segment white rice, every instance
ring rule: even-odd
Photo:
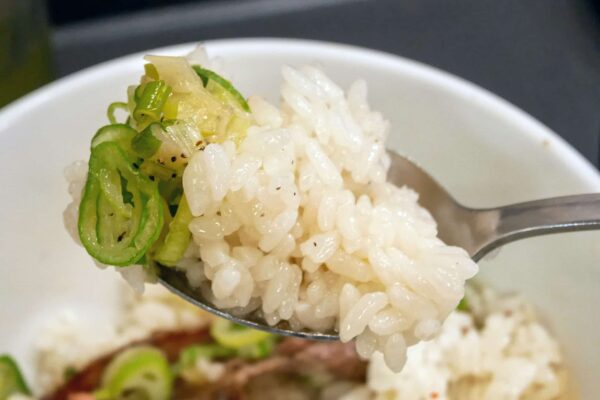
[[[173,331],[197,328],[205,325],[210,321],[211,317],[171,294],[160,286],[150,285],[142,297],[124,286],[123,296],[120,307],[123,311],[120,320],[113,325],[93,323],[87,323],[72,311],[64,310],[41,332],[34,346],[35,350],[36,374],[33,387],[38,394],[49,393],[62,383],[66,369],[70,368],[81,369],[95,359],[134,341],[144,339],[158,331]]]
[[[469,297],[474,313],[452,312],[442,326],[439,334],[434,340],[423,342],[409,348],[407,362],[401,373],[394,373],[386,366],[382,353],[374,352],[369,361],[367,382],[348,391],[348,383],[336,382],[324,391],[322,399],[371,400],[554,400],[572,398],[567,396],[567,376],[565,363],[558,344],[538,321],[531,308],[519,296],[498,297],[488,289]],[[62,382],[65,369],[69,367],[81,368],[94,359],[134,340],[142,339],[157,330],[182,329],[202,326],[211,318],[157,286],[151,286],[142,297],[123,287],[122,319],[113,326],[87,326],[73,314],[62,314],[39,335],[37,346],[37,376],[33,386],[38,394],[47,393]],[[186,370],[182,378],[189,382],[200,383],[219,379],[223,371],[222,363],[199,360],[194,367]],[[362,335],[357,342],[357,346],[369,345]],[[337,391],[345,393],[341,398]]]
[[[259,312],[271,326],[285,319],[295,329],[336,330],[344,342],[358,338],[360,355],[368,358],[374,350],[383,351],[390,367],[399,371],[404,363],[406,347],[435,336],[444,320],[463,296],[465,280],[477,273],[477,267],[462,249],[447,246],[436,237],[436,225],[429,213],[418,205],[418,195],[408,187],[399,188],[385,182],[390,160],[385,151],[388,124],[381,114],[370,110],[366,100],[367,89],[364,81],[354,83],[346,94],[320,70],[309,66],[299,69],[283,67],[282,106],[278,108],[259,97],[250,97],[250,103],[256,124],[249,129],[247,137],[237,149],[231,142],[209,145],[191,158],[183,177],[184,188],[194,219],[190,225],[195,244],[189,253],[203,260],[203,264],[181,265],[191,275],[197,276],[200,268],[205,279],[198,280],[204,293],[221,309],[242,308],[246,313]]]
[[[387,367],[381,352],[374,353],[369,364],[367,384],[372,393],[370,398],[380,400],[432,399],[443,400],[544,400],[573,398],[567,392],[567,374],[563,358],[558,344],[537,320],[530,306],[517,296],[498,297],[487,288],[480,296],[475,316],[461,312],[453,312],[444,323],[438,336],[431,341],[420,343],[408,349],[407,363],[401,373],[394,373]]]
[[[306,66],[299,69],[284,67],[280,109],[259,97],[251,97],[249,101],[256,124],[237,148],[232,142],[211,144],[191,157],[183,176],[184,191],[194,218],[189,227],[193,235],[193,243],[178,267],[186,271],[189,281],[219,308],[236,310],[237,315],[260,314],[271,326],[285,320],[295,329],[336,330],[344,343],[358,338],[360,356],[367,358],[376,350],[381,351],[392,370],[401,371],[407,347],[435,336],[444,320],[463,297],[465,281],[475,275],[478,268],[463,249],[446,245],[437,238],[436,224],[429,213],[418,205],[418,194],[406,187],[397,187],[385,181],[390,159],[384,150],[390,124],[379,113],[370,110],[367,100],[367,87],[364,81],[354,82],[346,93],[317,68]],[[71,183],[74,201],[65,212],[65,223],[75,226],[80,184]],[[143,288],[143,274],[121,268],[124,278],[139,290]],[[73,168],[66,176],[73,182],[84,177]]]

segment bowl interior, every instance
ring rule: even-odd
[[[311,63],[320,66],[344,88],[359,77],[368,81],[372,107],[383,112],[392,125],[388,146],[411,157],[427,169],[464,203],[473,206],[491,206],[543,197],[600,190],[600,178],[593,168],[553,133],[520,111],[481,89],[434,69],[400,58],[346,46],[300,41],[270,40],[227,40],[207,43],[209,55],[218,57],[243,94],[260,93],[277,102],[281,66]],[[0,352],[11,352],[24,363],[26,374],[32,373],[31,346],[39,329],[60,310],[70,309],[90,324],[103,324],[117,317],[118,275],[96,269],[83,249],[73,243],[62,225],[62,212],[69,199],[62,171],[72,160],[87,159],[90,137],[99,126],[106,123],[105,110],[108,103],[124,98],[127,85],[137,80],[142,69],[141,55],[134,55],[89,69],[41,89],[0,113],[0,186],[4,195],[0,198],[0,305],[0,321],[4,321],[0,336]],[[506,246],[494,259],[482,261],[480,279],[502,290],[519,290],[540,309],[542,315],[564,346],[583,398],[592,398],[600,389],[600,381],[594,379],[600,367],[600,349],[597,345],[600,328],[600,314],[595,308],[600,302],[600,232],[588,232],[531,239]],[[159,50],[153,53],[182,54],[191,49],[191,44]]]

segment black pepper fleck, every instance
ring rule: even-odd
[[[151,181],[155,181],[155,177],[152,175],[150,175],[149,178]]]
[[[127,232],[123,232],[118,236],[117,241],[120,242],[122,241],[126,233]]]
[[[177,159],[177,157],[176,156],[172,156],[171,158],[171,162],[175,162]]]
[[[281,188],[281,186],[278,186],[276,189],[278,192]]]
[[[171,178],[176,178],[177,176],[176,172],[175,174],[174,172],[171,176]]]
[[[313,242],[313,246],[316,247],[317,247],[317,243],[315,242]]]

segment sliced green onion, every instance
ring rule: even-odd
[[[144,175],[148,177],[152,180],[167,180],[171,178],[173,173],[175,173],[175,170],[158,163],[151,161],[144,161],[140,167],[140,172]]]
[[[91,144],[92,149],[102,143],[107,141],[116,142],[121,148],[127,152],[129,152],[131,147],[131,142],[138,133],[131,127],[125,124],[110,124],[112,125],[107,125],[99,129],[92,139]]]
[[[147,346],[140,346],[126,350],[115,357],[108,366],[103,375],[101,389],[95,393],[99,398],[120,399],[131,398],[151,400],[170,400],[173,387],[173,376],[168,361],[162,352],[155,348]]]
[[[244,347],[254,345],[270,337],[272,335],[266,332],[249,328],[236,324],[224,319],[216,319],[211,325],[210,331],[213,338],[221,345],[236,350]]]
[[[242,347],[237,351],[238,356],[242,358],[249,359],[262,359],[270,356],[275,348],[276,340],[274,336],[271,336],[257,343],[250,345]]]
[[[231,82],[212,71],[204,68],[198,65],[193,65],[192,67],[201,79],[205,87],[213,94],[219,95],[223,90],[234,99],[236,103],[246,112],[250,112],[250,108],[245,99],[237,89],[233,86]],[[222,90],[218,90],[208,86],[210,81],[212,81],[218,85]]]
[[[138,103],[143,93],[146,83],[141,83],[141,84],[135,87],[134,90],[134,97],[135,103]]]
[[[130,116],[132,115],[135,108],[137,99],[136,98],[136,91],[137,87],[134,85],[129,85],[127,89],[127,98],[128,110],[130,115],[129,118],[134,122],[133,118]]]
[[[166,201],[172,216],[175,215],[178,208],[177,205],[180,201],[183,195],[182,178],[178,175],[177,177],[167,180],[163,180],[159,181],[159,191],[161,195]]]
[[[98,208],[105,207],[109,208],[108,213],[115,213],[114,217],[119,217],[127,219],[131,218],[133,214],[134,195],[131,190],[131,188],[126,179],[120,174],[118,169],[107,168],[103,169],[94,168],[93,171],[90,166],[90,174],[97,178],[99,188],[103,196],[98,202]],[[115,222],[114,226],[119,226]],[[104,224],[104,221],[99,222]]]
[[[63,376],[64,380],[68,381],[69,380],[77,374],[77,370],[75,367],[71,366],[67,366],[64,370],[63,372]]]
[[[169,97],[169,98],[165,104],[163,111],[163,116],[165,120],[173,120],[177,118],[178,111],[180,102],[181,100],[178,99],[173,96]]]
[[[170,119],[164,118],[166,119],[163,119],[162,123],[161,123],[164,128],[167,128],[171,126],[177,125],[180,121],[176,119]]]
[[[191,157],[204,144],[202,135],[200,133],[194,125],[183,121],[174,121],[170,120],[162,124],[165,128],[161,133],[161,140],[175,144],[186,157]]]
[[[153,123],[146,127],[143,131],[136,134],[131,141],[131,147],[134,152],[138,155],[143,158],[149,158],[157,152],[160,147],[162,143],[158,138],[156,138],[153,132],[156,130],[163,130],[159,123]]]
[[[11,357],[7,355],[0,355],[0,400],[8,399],[11,394],[19,394],[30,395],[31,393],[15,360]]]
[[[190,210],[185,196],[182,197],[175,216],[169,225],[169,229],[164,241],[155,254],[155,260],[163,265],[173,267],[181,260],[190,242],[191,234],[188,227],[193,217]]]
[[[459,311],[468,312],[470,309],[468,302],[465,295],[460,301],[457,307],[455,308]]]
[[[138,100],[135,108],[133,114],[134,119],[143,126],[147,125],[152,122],[160,120],[162,110],[167,99],[171,93],[171,89],[164,81],[161,80],[157,81],[152,81],[148,82],[144,85],[143,90]]]
[[[78,229],[81,241],[88,253],[102,263],[117,266],[125,266],[133,264],[142,257],[157,239],[163,226],[163,207],[157,184],[141,174],[135,169],[131,160],[115,142],[108,141],[93,147],[89,162],[89,171],[79,212]]]
[[[109,389],[103,388],[101,388],[96,390],[92,393],[94,400],[114,400],[112,394]]]
[[[109,106],[107,110],[107,116],[111,124],[117,124],[117,122],[116,118],[114,114],[117,109],[121,109],[127,112],[128,110],[128,104],[124,102],[114,102],[109,105]]]
[[[194,365],[197,361],[199,359],[203,358],[209,360],[221,358],[226,358],[235,356],[235,350],[214,344],[206,344],[204,345],[193,345],[185,348],[180,352],[179,359],[177,363],[177,367],[179,370],[188,368]]]
[[[153,64],[149,63],[148,63],[144,65],[144,67],[145,75],[154,80],[158,80],[159,79],[159,75],[157,70],[155,66]]]
[[[246,136],[247,129],[253,124],[251,120],[247,118],[243,118],[236,115],[234,115],[230,120],[227,126],[226,131],[227,131],[226,138],[230,139],[235,143],[239,145],[243,140]]]

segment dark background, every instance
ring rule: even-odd
[[[427,63],[467,79],[497,94],[523,109],[561,135],[598,167],[599,163],[600,133],[600,1],[590,0],[291,0],[129,0],[49,0],[49,12],[54,31],[55,62],[57,74],[62,76],[93,64],[132,52],[171,44],[217,38],[263,36],[305,38],[347,43],[382,50]]]
[[[111,0],[48,0],[48,9],[51,21],[56,25],[108,16],[140,10],[184,3],[205,3],[211,0]]]

